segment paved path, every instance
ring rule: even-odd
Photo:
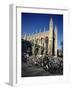
[[[23,62],[22,69],[22,75],[23,77],[34,76],[46,76],[50,75],[50,73],[46,71],[41,67],[28,64],[24,63]]]
[[[61,75],[57,73],[54,74],[49,72],[50,71],[45,71],[42,67],[34,65],[34,64],[36,61],[40,61],[40,59],[32,56],[33,57],[29,57],[27,60],[27,63],[23,62],[22,63],[22,77],[26,77],[37,76],[48,76]],[[52,59],[52,57],[49,58]],[[58,57],[58,59],[59,59],[59,58]],[[51,59],[51,61],[52,61],[52,60]],[[58,62],[57,61],[57,63],[58,63]]]

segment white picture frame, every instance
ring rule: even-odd
[[[9,39],[10,43],[10,56],[9,60],[10,58],[9,69],[10,67],[9,72],[9,81],[10,85],[14,86],[19,85],[23,85],[21,84],[25,85],[28,84],[26,85],[37,84],[41,84],[56,83],[60,83],[69,82],[70,80],[70,75],[69,77],[70,73],[69,75],[70,71],[70,68],[67,54],[66,47],[67,47],[66,42],[68,42],[67,39],[67,33],[68,35],[67,31],[69,22],[69,9],[65,8],[47,7],[46,8],[40,7],[25,7],[22,5],[10,5],[10,19],[9,17],[10,23],[9,21],[10,25],[9,24],[10,28],[10,34],[9,32],[10,38],[9,36],[10,40]],[[27,12],[40,13],[44,13],[59,14],[63,14],[64,18],[63,16],[63,28],[64,38],[63,36],[64,44],[64,75],[62,76],[57,76],[41,77],[36,77],[22,78],[21,75],[21,51],[20,53],[21,49],[21,12]]]

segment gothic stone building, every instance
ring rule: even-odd
[[[57,26],[55,25],[54,27],[52,17],[50,20],[49,26],[49,30],[45,30],[44,28],[44,32],[41,32],[41,31],[38,33],[37,33],[30,35],[24,35],[23,39],[29,41],[33,43],[32,46],[32,54],[35,54],[35,50],[37,53],[37,55],[42,55],[47,54],[48,55],[57,56]]]

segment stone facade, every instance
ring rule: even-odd
[[[40,55],[47,54],[48,55],[57,56],[57,26],[55,25],[54,27],[53,22],[52,17],[50,20],[49,26],[49,30],[45,30],[45,27],[44,30],[45,31],[41,32],[41,29],[39,33],[34,33],[30,35],[26,35],[26,33],[23,38],[23,39],[29,41],[33,43],[32,48],[32,52],[34,55],[36,48],[37,50],[37,54]],[[37,44],[37,48],[36,46]]]

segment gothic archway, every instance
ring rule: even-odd
[[[43,55],[44,51],[44,38],[41,38],[41,55]]]
[[[46,35],[45,40],[45,54],[48,54],[48,37]]]

